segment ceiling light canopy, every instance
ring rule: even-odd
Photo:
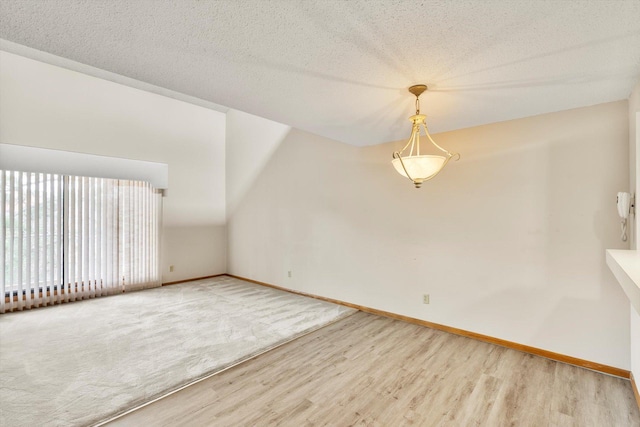
[[[413,124],[411,135],[405,146],[399,151],[394,152],[392,163],[398,173],[412,181],[416,188],[420,188],[422,183],[433,178],[444,168],[451,158],[456,157],[457,161],[461,156],[457,153],[452,153],[446,150],[433,141],[429,133],[426,123],[426,116],[420,113],[420,104],[419,97],[423,92],[427,90],[427,86],[422,84],[411,86],[408,91],[415,95],[416,114],[409,118]],[[423,127],[427,138],[438,151],[437,155],[427,154],[421,154],[420,141],[421,126]]]

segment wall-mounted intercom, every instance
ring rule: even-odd
[[[629,215],[633,213],[634,204],[633,201],[633,197],[630,193],[624,192],[619,192],[617,196],[617,205],[618,213],[621,219],[621,230],[622,234],[621,237],[622,241],[627,241],[628,238],[627,233],[627,227]]]

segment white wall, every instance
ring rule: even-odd
[[[640,314],[631,305],[630,310],[630,331],[631,341],[630,345],[631,349],[630,353],[631,363],[631,371],[637,386],[640,387]]]
[[[628,138],[627,101],[623,101],[440,134],[435,138],[446,147],[462,154],[462,160],[450,164],[438,177],[418,190],[395,172],[390,164],[392,151],[399,143],[363,148],[352,147],[294,129],[281,141],[269,141],[277,148],[228,218],[228,269],[230,273],[298,290],[456,327],[629,370],[629,302],[605,264],[604,248],[626,248],[619,238],[619,223],[614,202],[616,192],[628,185]],[[243,165],[233,152],[251,153],[251,148],[266,141],[239,137],[232,142],[245,147],[227,151],[227,168]],[[431,294],[431,305],[422,304],[423,293]],[[254,118],[255,125],[264,126],[265,119]],[[233,124],[226,122],[229,134]]]
[[[86,75],[5,52],[0,52],[0,143],[21,145],[165,163],[169,164],[169,189],[164,202],[163,281],[171,281],[225,272],[226,257],[225,198],[225,114],[191,104]],[[175,273],[169,273],[167,267],[175,264]],[[192,239],[196,234],[203,237],[197,242]],[[203,243],[204,235],[213,240]]]
[[[197,278],[226,273],[227,269],[226,262],[227,231],[225,226],[199,225],[192,226],[164,226],[162,256],[165,266],[163,274],[165,282]],[[173,266],[175,271],[169,272],[169,266]]]
[[[640,237],[640,208],[637,206],[640,201],[640,196],[637,191],[640,187],[640,81],[633,90],[629,99],[629,143],[630,165],[630,192],[635,194],[635,216],[631,221],[631,248],[636,249],[640,248],[638,244]],[[630,316],[631,368],[636,384],[640,386],[640,314],[636,312],[633,306],[630,306]]]
[[[226,119],[226,207],[227,216],[231,216],[239,203],[258,177],[277,148],[289,132],[291,127],[246,113],[231,109],[227,112]]]
[[[640,187],[640,128],[640,82],[638,82],[632,91],[628,101],[629,123],[629,161],[630,171],[629,190],[632,194],[636,194],[636,206],[639,198],[636,190]],[[636,208],[636,215],[630,223],[631,229],[630,235],[631,237],[630,242],[632,250],[638,248],[638,241],[640,238],[640,215],[638,215],[639,209]]]

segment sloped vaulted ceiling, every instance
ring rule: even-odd
[[[115,0],[109,1],[67,0],[45,1],[3,0],[0,4],[0,38],[151,84],[264,117],[354,145],[368,145],[406,138],[413,102],[405,88],[416,83],[427,83],[431,90],[421,98],[433,133],[627,98],[640,73],[640,2],[636,0],[520,0],[442,1],[367,0],[278,1],[256,0],[198,1]]]

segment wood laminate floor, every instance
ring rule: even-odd
[[[171,395],[112,422],[109,426],[346,426],[355,425],[378,426],[560,426],[601,427],[640,426],[640,414],[629,381],[417,325],[360,312]]]

